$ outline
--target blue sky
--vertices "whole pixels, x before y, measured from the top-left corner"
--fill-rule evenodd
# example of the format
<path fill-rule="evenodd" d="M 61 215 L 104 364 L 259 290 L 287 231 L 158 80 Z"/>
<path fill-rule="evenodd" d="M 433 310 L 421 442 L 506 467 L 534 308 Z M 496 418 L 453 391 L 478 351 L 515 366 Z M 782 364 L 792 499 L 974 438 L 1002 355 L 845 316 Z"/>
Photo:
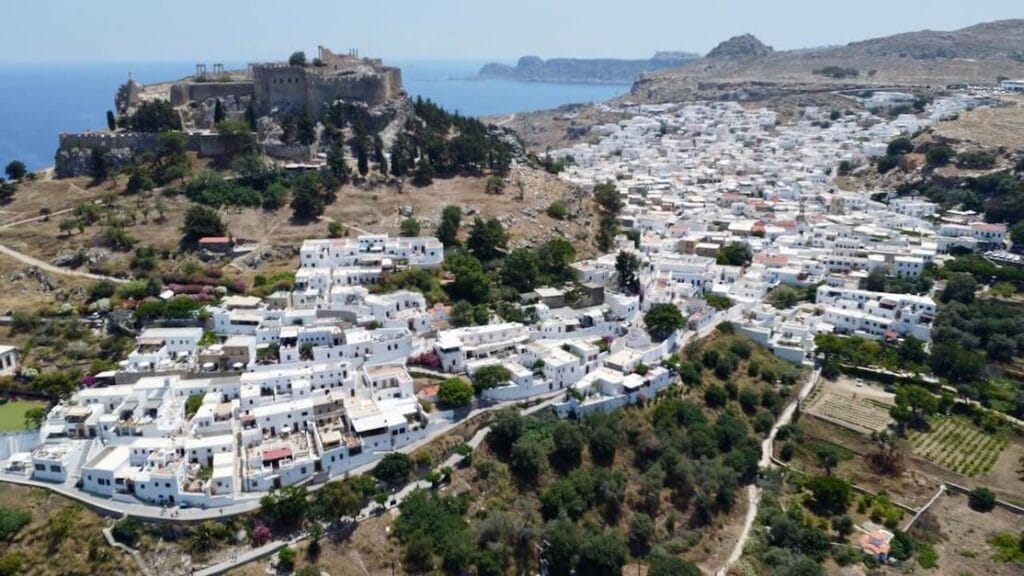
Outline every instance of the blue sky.
<path fill-rule="evenodd" d="M 5 3 L 3 32 L 0 36 L 0 60 L 8 62 L 233 61 L 283 58 L 298 48 L 312 53 L 318 43 L 340 50 L 357 47 L 361 53 L 391 59 L 511 59 L 520 55 L 645 57 L 657 50 L 706 51 L 728 36 L 750 32 L 779 49 L 837 44 L 918 29 L 951 30 L 983 21 L 1024 17 L 1022 0 L 657 0 L 517 0 L 509 2 L 486 0 L 290 0 L 16 0 Z"/>

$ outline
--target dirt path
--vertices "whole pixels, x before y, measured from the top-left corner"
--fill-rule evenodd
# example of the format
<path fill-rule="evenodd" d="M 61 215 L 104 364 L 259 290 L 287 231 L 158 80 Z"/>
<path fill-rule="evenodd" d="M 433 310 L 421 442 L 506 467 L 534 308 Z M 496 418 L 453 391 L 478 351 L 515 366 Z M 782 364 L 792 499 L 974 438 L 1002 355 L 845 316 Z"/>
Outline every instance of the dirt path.
<path fill-rule="evenodd" d="M 810 395 L 820 376 L 820 370 L 814 370 L 796 398 L 782 412 L 770 432 L 769 436 L 762 442 L 761 459 L 758 465 L 762 468 L 768 468 L 772 466 L 771 456 L 773 452 L 773 443 L 779 429 L 790 422 L 798 406 Z M 716 576 L 724 576 L 728 573 L 728 569 L 740 559 L 751 532 L 758 513 L 761 495 L 761 490 L 753 483 L 747 487 L 749 502 L 742 532 L 724 566 L 716 572 Z"/>
<path fill-rule="evenodd" d="M 17 251 L 5 245 L 0 244 L 0 252 L 25 264 L 36 267 L 47 272 L 61 275 L 78 277 L 96 280 L 108 280 L 117 283 L 127 282 L 124 279 L 78 271 L 66 268 L 59 267 Z"/>

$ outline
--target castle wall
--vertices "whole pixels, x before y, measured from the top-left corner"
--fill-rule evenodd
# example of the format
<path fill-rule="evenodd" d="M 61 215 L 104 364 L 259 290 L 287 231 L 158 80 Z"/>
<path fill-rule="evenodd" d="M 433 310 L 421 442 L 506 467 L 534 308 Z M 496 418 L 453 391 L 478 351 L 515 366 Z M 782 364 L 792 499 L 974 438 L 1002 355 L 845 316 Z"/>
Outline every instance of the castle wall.
<path fill-rule="evenodd" d="M 373 73 L 354 71 L 350 74 L 324 75 L 303 68 L 283 65 L 260 65 L 253 68 L 255 105 L 257 114 L 266 116 L 273 108 L 298 110 L 304 107 L 319 121 L 325 104 L 340 100 L 363 102 L 372 107 L 380 105 L 402 93 L 401 71 L 397 68 L 381 67 Z"/>
<path fill-rule="evenodd" d="M 306 89 L 306 73 L 303 68 L 283 65 L 261 65 L 253 69 L 254 81 L 255 108 L 258 115 L 267 115 L 274 107 L 300 109 L 304 106 L 308 106 L 308 101 Z M 314 109 L 309 112 L 315 113 Z"/>
<path fill-rule="evenodd" d="M 55 170 L 57 178 L 65 178 L 90 174 L 93 149 L 102 151 L 111 170 L 119 170 L 130 164 L 136 155 L 149 151 L 154 153 L 158 146 L 158 134 L 136 133 L 89 132 L 59 134 L 59 147 L 55 156 Z M 230 137 L 225 137 L 215 133 L 196 133 L 186 133 L 187 149 L 206 157 L 214 157 L 224 154 L 231 149 Z"/>
<path fill-rule="evenodd" d="M 231 97 L 236 99 L 253 95 L 255 90 L 253 82 L 211 82 L 195 83 L 186 81 L 177 83 L 171 86 L 171 104 L 176 107 L 186 104 L 191 101 L 201 101 L 211 98 L 218 98 L 223 99 Z"/>

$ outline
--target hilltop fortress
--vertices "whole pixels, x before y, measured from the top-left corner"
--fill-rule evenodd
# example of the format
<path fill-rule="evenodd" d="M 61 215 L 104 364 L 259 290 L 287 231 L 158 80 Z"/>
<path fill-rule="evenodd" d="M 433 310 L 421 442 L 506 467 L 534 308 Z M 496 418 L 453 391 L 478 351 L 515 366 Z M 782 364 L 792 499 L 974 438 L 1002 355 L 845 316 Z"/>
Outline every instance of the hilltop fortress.
<path fill-rule="evenodd" d="M 384 65 L 381 60 L 361 57 L 355 52 L 339 55 L 320 45 L 317 56 L 310 62 L 251 63 L 245 70 L 227 71 L 217 63 L 209 73 L 205 64 L 197 64 L 195 75 L 170 83 L 140 85 L 131 79 L 119 88 L 115 98 L 117 118 L 130 117 L 141 104 L 160 100 L 168 101 L 179 116 L 181 127 L 188 137 L 189 147 L 203 156 L 218 156 L 231 147 L 214 129 L 218 106 L 225 118 L 253 122 L 261 149 L 270 156 L 297 162 L 312 161 L 318 149 L 317 144 L 297 144 L 283 139 L 279 120 L 291 114 L 306 113 L 319 122 L 331 105 L 340 102 L 366 107 L 382 126 L 405 118 L 408 106 L 399 68 Z M 123 129 L 60 135 L 60 143 L 55 160 L 57 177 L 66 177 L 90 174 L 99 155 L 112 170 L 122 168 L 138 153 L 153 149 L 158 139 L 153 135 Z"/>

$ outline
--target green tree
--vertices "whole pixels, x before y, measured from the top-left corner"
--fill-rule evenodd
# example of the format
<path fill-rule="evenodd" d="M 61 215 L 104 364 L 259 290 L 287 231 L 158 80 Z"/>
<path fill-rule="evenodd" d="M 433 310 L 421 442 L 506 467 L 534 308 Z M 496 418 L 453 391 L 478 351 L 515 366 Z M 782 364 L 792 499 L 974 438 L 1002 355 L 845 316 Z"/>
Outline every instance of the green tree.
<path fill-rule="evenodd" d="M 605 215 L 600 218 L 597 234 L 595 236 L 595 246 L 604 253 L 610 251 L 614 244 L 615 238 L 619 231 L 617 222 L 615 218 L 609 215 Z"/>
<path fill-rule="evenodd" d="M 684 326 L 685 321 L 679 309 L 674 304 L 668 303 L 653 304 L 644 317 L 644 321 L 648 331 L 652 337 L 657 340 L 663 340 L 667 338 L 674 332 Z"/>
<path fill-rule="evenodd" d="M 512 447 L 522 434 L 525 427 L 524 419 L 515 408 L 505 408 L 497 412 L 486 438 L 489 447 L 497 454 L 507 456 L 511 451 Z"/>
<path fill-rule="evenodd" d="M 429 158 L 423 157 L 417 163 L 415 172 L 413 178 L 413 184 L 421 187 L 430 185 L 433 181 L 435 173 L 434 168 Z"/>
<path fill-rule="evenodd" d="M 992 490 L 984 487 L 977 487 L 970 491 L 968 495 L 968 502 L 970 507 L 975 510 L 981 512 L 989 512 L 994 508 L 996 501 L 996 497 Z"/>
<path fill-rule="evenodd" d="M 519 292 L 526 292 L 533 289 L 537 285 L 540 269 L 538 256 L 532 251 L 526 248 L 518 248 L 511 251 L 504 260 L 501 275 L 502 282 Z"/>
<path fill-rule="evenodd" d="M 842 515 L 846 513 L 851 493 L 851 489 L 849 483 L 840 478 L 832 476 L 819 476 L 811 479 L 806 485 L 813 495 L 812 508 L 817 514 L 824 516 Z"/>
<path fill-rule="evenodd" d="M 501 364 L 492 364 L 477 369 L 472 375 L 474 386 L 478 392 L 503 385 L 512 380 L 513 374 Z"/>
<path fill-rule="evenodd" d="M 211 208 L 200 205 L 191 205 L 185 214 L 182 230 L 183 234 L 182 243 L 186 245 L 195 245 L 200 238 L 214 236 L 224 236 L 228 230 L 216 211 Z"/>
<path fill-rule="evenodd" d="M 290 205 L 293 211 L 293 218 L 298 221 L 305 222 L 313 220 L 322 215 L 325 209 L 325 202 L 319 190 L 319 179 L 315 173 L 306 173 L 294 183 L 292 199 Z"/>
<path fill-rule="evenodd" d="M 220 123 L 225 120 L 226 116 L 223 106 L 222 102 L 219 98 L 215 100 L 214 115 L 214 124 Z"/>
<path fill-rule="evenodd" d="M 453 305 L 449 315 L 449 323 L 456 328 L 474 325 L 474 320 L 473 316 L 474 312 L 474 308 L 472 304 L 465 300 L 460 300 Z"/>
<path fill-rule="evenodd" d="M 509 466 L 516 478 L 527 484 L 535 484 L 541 473 L 548 456 L 547 450 L 540 440 L 533 436 L 521 436 L 513 445 L 510 456 Z"/>
<path fill-rule="evenodd" d="M 404 237 L 416 237 L 420 235 L 421 229 L 420 222 L 414 218 L 410 217 L 401 221 L 400 228 L 400 235 Z"/>
<path fill-rule="evenodd" d="M 117 127 L 116 119 L 113 111 L 109 109 L 106 113 L 106 118 L 108 130 L 112 132 L 116 131 Z"/>
<path fill-rule="evenodd" d="M 656 527 L 651 517 L 643 513 L 636 513 L 631 520 L 629 530 L 629 547 L 634 557 L 639 558 L 645 557 L 649 553 L 651 544 L 656 534 Z"/>
<path fill-rule="evenodd" d="M 886 154 L 889 156 L 893 157 L 912 152 L 914 148 L 912 141 L 906 137 L 898 137 L 888 142 Z"/>
<path fill-rule="evenodd" d="M 328 170 L 341 185 L 348 184 L 350 177 L 350 170 L 345 155 L 343 147 L 336 144 L 329 147 L 326 162 Z"/>
<path fill-rule="evenodd" d="M 20 180 L 27 175 L 27 169 L 25 163 L 19 160 L 12 160 L 5 166 L 5 173 L 8 179 L 16 181 Z"/>
<path fill-rule="evenodd" d="M 379 480 L 388 484 L 394 485 L 398 485 L 407 480 L 413 469 L 413 464 L 411 459 L 407 454 L 400 452 L 390 452 L 383 457 L 373 469 L 372 475 Z"/>
<path fill-rule="evenodd" d="M 289 66 L 297 66 L 302 67 L 306 66 L 307 62 L 306 54 L 302 51 L 297 51 L 292 53 L 288 60 Z"/>
<path fill-rule="evenodd" d="M 369 164 L 367 151 L 364 145 L 358 143 L 355 148 L 357 163 L 357 170 L 361 178 L 365 178 L 369 171 Z"/>
<path fill-rule="evenodd" d="M 453 250 L 448 253 L 445 260 L 445 267 L 455 278 L 444 288 L 452 299 L 463 299 L 474 304 L 484 303 L 490 295 L 490 279 L 483 269 L 481 262 L 472 255 L 462 250 Z"/>
<path fill-rule="evenodd" d="M 278 490 L 272 490 L 263 496 L 260 501 L 260 514 L 276 526 L 287 529 L 294 529 L 301 525 L 309 510 L 308 494 L 304 486 L 287 486 Z"/>
<path fill-rule="evenodd" d="M 628 294 L 638 294 L 640 287 L 640 283 L 638 274 L 640 266 L 640 261 L 638 257 L 635 253 L 626 251 L 620 251 L 616 258 L 615 268 L 617 273 L 618 283 L 619 288 Z"/>
<path fill-rule="evenodd" d="M 571 276 L 570 265 L 575 261 L 576 251 L 572 243 L 564 238 L 553 238 L 540 246 L 536 252 L 541 271 L 555 280 L 565 279 Z"/>
<path fill-rule="evenodd" d="M 943 166 L 947 165 L 955 154 L 954 150 L 948 145 L 942 144 L 931 146 L 926 153 L 926 161 L 929 166 Z"/>
<path fill-rule="evenodd" d="M 541 555 L 548 567 L 550 576 L 570 576 L 576 564 L 577 555 L 583 544 L 583 537 L 579 528 L 575 523 L 565 518 L 561 518 L 547 523 L 544 528 L 542 541 L 543 545 Z"/>
<path fill-rule="evenodd" d="M 742 266 L 749 264 L 752 258 L 752 254 L 748 245 L 738 242 L 731 242 L 722 249 L 717 256 L 716 260 L 719 265 Z"/>
<path fill-rule="evenodd" d="M 508 236 L 500 222 L 495 217 L 485 221 L 477 216 L 467 239 L 467 247 L 471 253 L 482 261 L 494 260 L 502 254 L 507 246 Z"/>
<path fill-rule="evenodd" d="M 440 222 L 435 233 L 436 237 L 440 240 L 445 247 L 459 246 L 458 234 L 461 223 L 462 212 L 459 206 L 448 205 L 442 210 Z"/>
<path fill-rule="evenodd" d="M 977 283 L 971 274 L 964 272 L 957 272 L 950 275 L 946 282 L 946 286 L 942 292 L 940 298 L 943 303 L 947 303 L 953 301 L 969 304 L 974 300 L 975 294 L 978 288 Z"/>
<path fill-rule="evenodd" d="M 581 460 L 583 447 L 585 441 L 584 436 L 578 425 L 560 420 L 555 426 L 552 432 L 553 454 L 553 460 L 561 469 L 567 469 L 578 465 Z"/>
<path fill-rule="evenodd" d="M 127 121 L 129 127 L 133 132 L 150 133 L 156 133 L 181 129 L 181 121 L 178 111 L 174 109 L 170 102 L 165 100 L 143 101 Z"/>
<path fill-rule="evenodd" d="M 360 511 L 363 498 L 362 494 L 354 487 L 352 482 L 347 480 L 328 482 L 317 494 L 318 507 L 324 520 L 332 522 L 345 517 L 355 517 Z"/>
<path fill-rule="evenodd" d="M 603 211 L 611 215 L 618 215 L 624 205 L 622 199 L 613 182 L 609 181 L 595 185 L 593 192 L 594 200 Z"/>
<path fill-rule="evenodd" d="M 579 550 L 579 557 L 577 563 L 577 573 L 592 576 L 621 576 L 623 567 L 628 559 L 628 550 L 626 544 L 618 534 L 614 532 L 592 535 L 584 541 Z"/>
<path fill-rule="evenodd" d="M 455 406 L 464 406 L 471 403 L 475 393 L 472 385 L 460 378 L 449 378 L 440 383 L 437 396 L 439 402 L 444 405 Z"/>

